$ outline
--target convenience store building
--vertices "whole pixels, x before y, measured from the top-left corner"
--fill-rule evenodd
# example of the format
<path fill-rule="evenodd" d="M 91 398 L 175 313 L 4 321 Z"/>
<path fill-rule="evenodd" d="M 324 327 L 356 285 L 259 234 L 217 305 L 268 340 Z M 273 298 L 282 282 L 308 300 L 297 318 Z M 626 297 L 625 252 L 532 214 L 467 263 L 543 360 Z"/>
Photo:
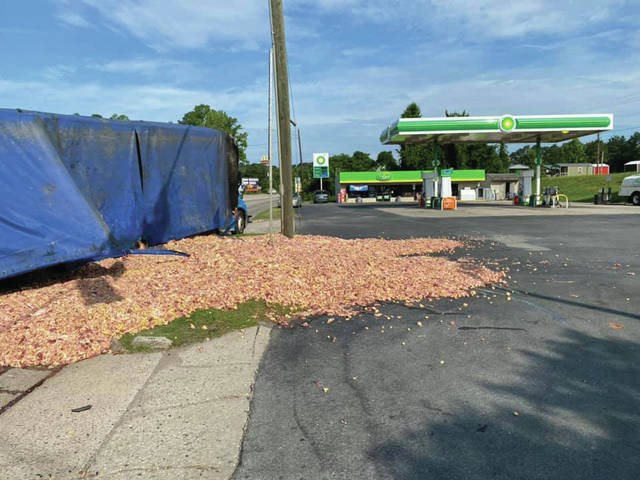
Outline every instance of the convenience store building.
<path fill-rule="evenodd" d="M 415 171 L 384 171 L 362 172 L 340 172 L 337 179 L 336 191 L 343 193 L 347 203 L 386 201 L 415 201 L 417 193 L 423 192 L 423 175 L 433 172 L 417 170 Z M 475 199 L 482 196 L 481 185 L 486 179 L 485 170 L 451 170 L 452 195 L 464 199 Z"/>

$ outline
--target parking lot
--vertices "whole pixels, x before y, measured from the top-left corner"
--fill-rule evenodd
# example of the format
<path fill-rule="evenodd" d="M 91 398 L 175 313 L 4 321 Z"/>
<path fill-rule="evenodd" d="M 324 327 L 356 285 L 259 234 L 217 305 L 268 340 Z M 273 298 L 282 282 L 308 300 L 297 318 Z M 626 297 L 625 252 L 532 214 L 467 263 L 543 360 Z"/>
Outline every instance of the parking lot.
<path fill-rule="evenodd" d="M 258 375 L 250 417 L 236 478 L 407 478 L 484 479 L 488 478 L 635 479 L 640 471 L 640 389 L 640 301 L 640 209 L 621 206 L 578 206 L 567 211 L 468 204 L 454 212 L 425 211 L 406 206 L 340 207 L 330 204 L 302 207 L 301 233 L 357 238 L 457 237 L 467 239 L 467 247 L 452 254 L 453 259 L 478 259 L 493 268 L 508 269 L 508 285 L 480 290 L 475 297 L 454 301 L 443 300 L 410 306 L 395 304 L 379 305 L 380 317 L 368 312 L 349 321 L 315 318 L 309 328 L 276 329 Z"/>
<path fill-rule="evenodd" d="M 510 201 L 502 201 L 486 202 L 480 201 L 478 202 L 467 202 L 459 203 L 457 210 L 446 210 L 417 208 L 417 204 L 387 203 L 357 204 L 349 204 L 341 205 L 341 208 L 375 208 L 381 211 L 407 217 L 422 218 L 455 218 L 500 216 L 505 217 L 539 216 L 550 217 L 556 216 L 611 215 L 627 215 L 640 214 L 640 209 L 627 205 L 595 205 L 584 203 L 572 203 L 569 208 L 534 208 L 522 206 L 514 206 Z"/>

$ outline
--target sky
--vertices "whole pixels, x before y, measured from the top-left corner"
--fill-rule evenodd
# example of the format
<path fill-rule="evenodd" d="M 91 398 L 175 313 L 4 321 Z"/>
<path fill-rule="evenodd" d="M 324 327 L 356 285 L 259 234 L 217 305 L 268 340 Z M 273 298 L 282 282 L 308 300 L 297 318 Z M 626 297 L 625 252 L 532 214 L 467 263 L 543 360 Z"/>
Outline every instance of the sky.
<path fill-rule="evenodd" d="M 629 136 L 640 127 L 640 0 L 532 0 L 512 2 L 481 0 L 284 0 L 285 18 L 293 113 L 301 132 L 304 162 L 311 161 L 312 152 L 349 153 L 358 150 L 372 154 L 396 148 L 379 144 L 380 132 L 397 118 L 410 102 L 418 102 L 424 116 L 442 116 L 445 111 L 467 111 L 472 115 L 614 113 L 615 134 Z M 249 134 L 247 156 L 254 163 L 267 152 L 269 17 L 268 0 L 24 0 L 0 2 L 0 108 L 16 108 L 68 114 L 125 114 L 135 120 L 176 121 L 197 104 L 206 103 L 237 118 Z"/>

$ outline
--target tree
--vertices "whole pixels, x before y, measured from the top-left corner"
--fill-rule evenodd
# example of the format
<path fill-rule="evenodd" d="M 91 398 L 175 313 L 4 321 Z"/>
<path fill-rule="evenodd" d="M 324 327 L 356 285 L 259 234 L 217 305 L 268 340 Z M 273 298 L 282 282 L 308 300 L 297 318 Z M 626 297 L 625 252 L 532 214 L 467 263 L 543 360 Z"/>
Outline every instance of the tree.
<path fill-rule="evenodd" d="M 491 173 L 501 173 L 501 164 L 500 157 L 497 151 L 497 147 L 498 146 L 484 143 L 477 143 L 466 146 L 466 153 L 468 157 L 466 168 L 475 169 L 483 169 Z"/>
<path fill-rule="evenodd" d="M 402 112 L 401 118 L 419 118 L 422 116 L 420 107 L 414 102 L 413 102 L 408 105 L 403 113 Z"/>
<path fill-rule="evenodd" d="M 450 143 L 441 145 L 442 158 L 441 161 L 441 168 L 465 169 L 466 168 L 477 168 L 470 165 L 480 160 L 476 157 L 472 163 L 469 157 L 470 155 L 470 150 L 474 146 L 469 146 Z M 455 112 L 450 112 L 445 109 L 445 117 L 468 117 L 469 115 L 465 109 L 461 113 Z M 474 156 L 477 157 L 478 149 L 475 149 Z"/>
<path fill-rule="evenodd" d="M 531 168 L 535 168 L 536 157 L 536 153 L 534 147 L 533 149 L 530 145 L 526 145 L 511 153 L 510 157 L 512 164 L 520 164 L 528 166 Z"/>
<path fill-rule="evenodd" d="M 570 141 L 560 146 L 564 163 L 585 163 L 587 159 L 584 146 L 579 139 L 575 138 Z"/>
<path fill-rule="evenodd" d="M 400 168 L 404 170 L 424 170 L 431 168 L 431 164 L 433 157 L 432 153 L 433 151 L 431 146 L 421 145 L 412 145 L 402 144 L 399 151 L 400 159 Z M 421 118 L 421 111 L 419 106 L 414 102 L 410 103 L 402 113 L 401 118 Z"/>
<path fill-rule="evenodd" d="M 393 155 L 392 151 L 383 151 L 378 154 L 375 162 L 375 166 L 378 170 L 391 171 L 398 169 L 398 164 Z"/>
<path fill-rule="evenodd" d="M 351 158 L 348 154 L 340 153 L 342 154 L 331 155 L 329 164 L 330 166 L 330 177 L 334 178 L 336 173 L 344 171 L 350 171 L 349 167 L 351 163 Z"/>
<path fill-rule="evenodd" d="M 501 143 L 499 149 L 500 167 L 498 171 L 500 173 L 508 173 L 511 162 L 508 152 L 504 143 Z"/>
<path fill-rule="evenodd" d="M 352 171 L 352 160 L 351 156 L 343 153 L 340 154 L 332 155 L 331 154 L 329 164 L 329 177 L 326 182 L 323 182 L 323 187 L 328 190 L 331 194 L 335 194 L 335 185 L 334 178 L 341 172 Z M 313 191 L 319 189 L 319 179 L 312 179 L 309 191 Z"/>
<path fill-rule="evenodd" d="M 585 152 L 588 162 L 593 163 L 608 163 L 608 157 L 607 144 L 601 140 L 598 143 L 598 139 L 585 144 Z M 601 155 L 598 158 L 598 152 Z"/>
<path fill-rule="evenodd" d="M 624 163 L 635 159 L 628 159 L 628 152 L 627 143 L 625 137 L 617 135 L 610 138 L 607 143 L 607 150 L 609 154 L 610 164 L 611 171 L 616 172 L 624 171 Z"/>
<path fill-rule="evenodd" d="M 292 166 L 293 176 L 296 177 L 300 177 L 301 181 L 302 191 L 305 192 L 311 192 L 319 189 L 319 179 L 313 179 L 313 164 L 309 162 L 307 163 L 297 164 Z M 332 179 L 334 177 L 329 177 L 325 183 L 330 187 L 333 182 Z"/>
<path fill-rule="evenodd" d="M 213 110 L 209 105 L 201 104 L 194 107 L 192 111 L 186 113 L 178 123 L 182 124 L 206 127 L 214 129 L 220 130 L 234 137 L 238 147 L 240 167 L 243 172 L 249 164 L 246 154 L 248 134 L 244 131 L 242 126 L 236 118 L 232 117 L 222 110 Z"/>
<path fill-rule="evenodd" d="M 263 165 L 259 163 L 254 163 L 246 166 L 243 172 L 243 177 L 252 178 L 257 178 L 260 186 L 263 192 L 268 192 L 268 188 L 269 184 L 268 179 L 268 166 Z M 278 186 L 274 181 L 274 185 Z"/>
<path fill-rule="evenodd" d="M 130 120 L 128 116 L 123 114 L 118 114 L 114 113 L 111 117 L 108 118 L 111 120 L 128 121 Z"/>
<path fill-rule="evenodd" d="M 368 171 L 372 170 L 374 166 L 374 162 L 371 158 L 369 154 L 359 151 L 355 151 L 351 158 L 351 171 Z"/>
<path fill-rule="evenodd" d="M 91 117 L 98 118 L 103 118 L 103 116 L 99 114 L 95 113 L 91 115 Z"/>
<path fill-rule="evenodd" d="M 543 163 L 547 165 L 555 165 L 559 163 L 564 163 L 563 157 L 562 150 L 560 146 L 554 144 L 548 147 L 542 147 L 542 155 Z"/>

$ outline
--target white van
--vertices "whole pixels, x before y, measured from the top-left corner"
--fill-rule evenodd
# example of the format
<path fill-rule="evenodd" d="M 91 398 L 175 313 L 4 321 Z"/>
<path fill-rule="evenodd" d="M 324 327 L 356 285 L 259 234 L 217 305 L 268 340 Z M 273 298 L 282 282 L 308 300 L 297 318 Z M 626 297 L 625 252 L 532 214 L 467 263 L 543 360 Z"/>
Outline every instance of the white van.
<path fill-rule="evenodd" d="M 640 206 L 640 175 L 633 175 L 623 179 L 620 190 L 618 195 L 626 201 L 631 203 L 636 206 Z"/>

